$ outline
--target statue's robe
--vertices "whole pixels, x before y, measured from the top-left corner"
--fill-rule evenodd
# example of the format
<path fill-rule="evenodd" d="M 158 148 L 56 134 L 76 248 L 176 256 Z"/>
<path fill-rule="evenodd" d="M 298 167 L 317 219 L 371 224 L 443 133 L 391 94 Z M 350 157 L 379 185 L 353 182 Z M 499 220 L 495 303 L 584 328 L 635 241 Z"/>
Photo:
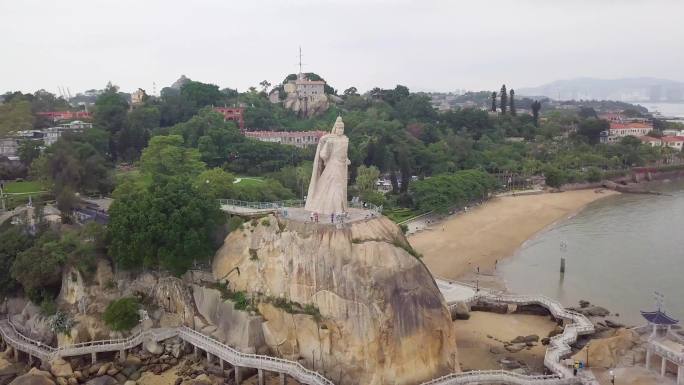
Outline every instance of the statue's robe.
<path fill-rule="evenodd" d="M 312 176 L 305 205 L 306 210 L 322 214 L 340 214 L 347 211 L 347 198 L 348 160 L 347 156 L 348 144 L 348 139 L 345 135 L 327 134 L 320 138 L 314 159 Z"/>

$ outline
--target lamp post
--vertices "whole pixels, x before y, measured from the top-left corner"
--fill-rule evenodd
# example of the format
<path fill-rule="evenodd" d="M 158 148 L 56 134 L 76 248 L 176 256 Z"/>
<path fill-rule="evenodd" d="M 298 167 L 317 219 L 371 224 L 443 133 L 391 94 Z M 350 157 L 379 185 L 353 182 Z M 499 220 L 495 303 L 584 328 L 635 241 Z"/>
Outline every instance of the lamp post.
<path fill-rule="evenodd" d="M 588 341 L 586 347 L 586 366 L 588 369 L 589 365 L 589 353 L 590 341 Z"/>

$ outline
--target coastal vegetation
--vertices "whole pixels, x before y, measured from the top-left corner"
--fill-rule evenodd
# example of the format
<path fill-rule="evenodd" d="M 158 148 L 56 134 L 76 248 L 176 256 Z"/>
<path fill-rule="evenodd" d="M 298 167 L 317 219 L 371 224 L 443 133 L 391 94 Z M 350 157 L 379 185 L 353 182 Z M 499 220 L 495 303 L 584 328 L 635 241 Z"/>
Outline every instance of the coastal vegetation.
<path fill-rule="evenodd" d="M 243 92 L 186 79 L 178 88 L 163 88 L 160 97 L 143 96 L 142 104 L 131 108 L 127 95 L 109 83 L 95 101 L 93 117 L 94 127 L 73 135 L 65 134 L 53 145 L 42 151 L 25 143 L 20 156 L 28 182 L 7 184 L 6 191 L 46 190 L 44 199 L 55 199 L 64 223 L 74 222 L 70 214 L 82 195 L 110 195 L 115 199 L 109 211 L 110 218 L 99 254 L 105 255 L 123 269 L 164 269 L 180 275 L 196 262 L 206 261 L 215 251 L 221 234 L 241 227 L 241 218 L 226 219 L 219 209 L 217 198 L 250 201 L 275 201 L 305 198 L 312 170 L 313 149 L 257 141 L 243 136 L 234 121 L 226 121 L 211 106 L 244 103 L 246 126 L 254 129 L 294 131 L 328 129 L 338 115 L 343 115 L 350 144 L 350 195 L 383 208 L 386 215 L 398 222 L 427 211 L 443 211 L 483 199 L 512 180 L 544 175 L 547 185 L 556 187 L 572 182 L 595 182 L 625 173 L 633 166 L 660 164 L 679 155 L 667 149 L 646 146 L 630 136 L 612 145 L 598 143 L 599 133 L 607 127 L 597 112 L 605 108 L 624 108 L 627 113 L 641 116 L 646 112 L 639 107 L 613 102 L 587 102 L 572 110 L 547 107 L 548 101 L 519 97 L 504 85 L 498 92 L 467 93 L 456 99 L 493 109 L 458 108 L 440 112 L 433 108 L 429 95 L 412 92 L 402 84 L 390 89 L 374 88 L 362 96 L 354 86 L 346 89 L 324 114 L 304 119 L 279 104 L 269 102 L 266 83 Z M 9 291 L 17 283 L 28 292 L 50 292 L 58 283 L 50 270 L 71 263 L 79 263 L 79 270 L 91 266 L 87 259 L 60 257 L 51 248 L 55 247 L 67 254 L 87 255 L 78 244 L 88 244 L 79 235 L 56 235 L 40 228 L 35 235 L 27 236 L 27 247 L 15 238 L 3 252 L 3 263 L 17 273 L 1 285 Z M 0 120 L 38 125 L 36 112 L 71 108 L 63 100 L 39 91 L 34 94 L 6 93 Z M 27 253 L 39 253 L 49 256 L 39 265 L 13 270 L 12 265 L 23 266 Z M 389 180 L 389 192 L 379 192 L 375 183 L 380 177 Z M 27 107 L 31 118 L 17 118 Z"/>

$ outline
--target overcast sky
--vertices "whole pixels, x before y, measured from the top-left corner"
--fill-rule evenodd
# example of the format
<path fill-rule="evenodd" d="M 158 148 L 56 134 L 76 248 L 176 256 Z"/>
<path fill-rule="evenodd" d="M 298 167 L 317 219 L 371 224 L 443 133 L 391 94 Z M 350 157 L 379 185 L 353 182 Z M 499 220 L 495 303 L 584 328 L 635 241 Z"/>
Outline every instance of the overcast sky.
<path fill-rule="evenodd" d="M 297 72 L 298 46 L 302 45 L 304 70 L 319 73 L 339 91 L 353 85 L 363 92 L 375 86 L 388 87 L 403 83 L 413 90 L 496 89 L 504 82 L 511 88 L 535 86 L 554 80 L 585 76 L 603 78 L 649 76 L 684 81 L 684 0 L 473 0 L 467 1 L 287 0 L 184 0 L 0 0 L 0 92 L 11 90 L 34 91 L 41 88 L 56 92 L 58 86 L 68 87 L 73 92 L 102 87 L 110 80 L 128 92 L 140 87 L 152 92 L 152 82 L 157 83 L 157 92 L 183 74 L 195 80 L 243 90 L 265 79 L 276 84 L 287 74 Z"/>

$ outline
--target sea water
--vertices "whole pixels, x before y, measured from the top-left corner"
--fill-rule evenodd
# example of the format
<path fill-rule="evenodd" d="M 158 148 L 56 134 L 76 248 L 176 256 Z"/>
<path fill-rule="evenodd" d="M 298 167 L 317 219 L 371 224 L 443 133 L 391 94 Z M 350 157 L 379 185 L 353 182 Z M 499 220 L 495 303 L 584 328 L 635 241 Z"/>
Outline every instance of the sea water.
<path fill-rule="evenodd" d="M 651 183 L 647 188 L 660 191 L 668 195 L 647 195 L 625 194 L 608 197 L 590 204 L 575 216 L 560 222 L 525 243 L 515 255 L 499 264 L 498 272 L 504 279 L 509 290 L 516 293 L 540 293 L 557 299 L 567 306 L 576 306 L 581 298 L 620 314 L 620 319 L 629 324 L 643 324 L 638 310 L 652 310 L 656 307 L 655 292 L 663 294 L 665 311 L 681 320 L 684 315 L 684 181 Z M 562 276 L 559 271 L 561 257 L 566 257 L 566 271 Z"/>

